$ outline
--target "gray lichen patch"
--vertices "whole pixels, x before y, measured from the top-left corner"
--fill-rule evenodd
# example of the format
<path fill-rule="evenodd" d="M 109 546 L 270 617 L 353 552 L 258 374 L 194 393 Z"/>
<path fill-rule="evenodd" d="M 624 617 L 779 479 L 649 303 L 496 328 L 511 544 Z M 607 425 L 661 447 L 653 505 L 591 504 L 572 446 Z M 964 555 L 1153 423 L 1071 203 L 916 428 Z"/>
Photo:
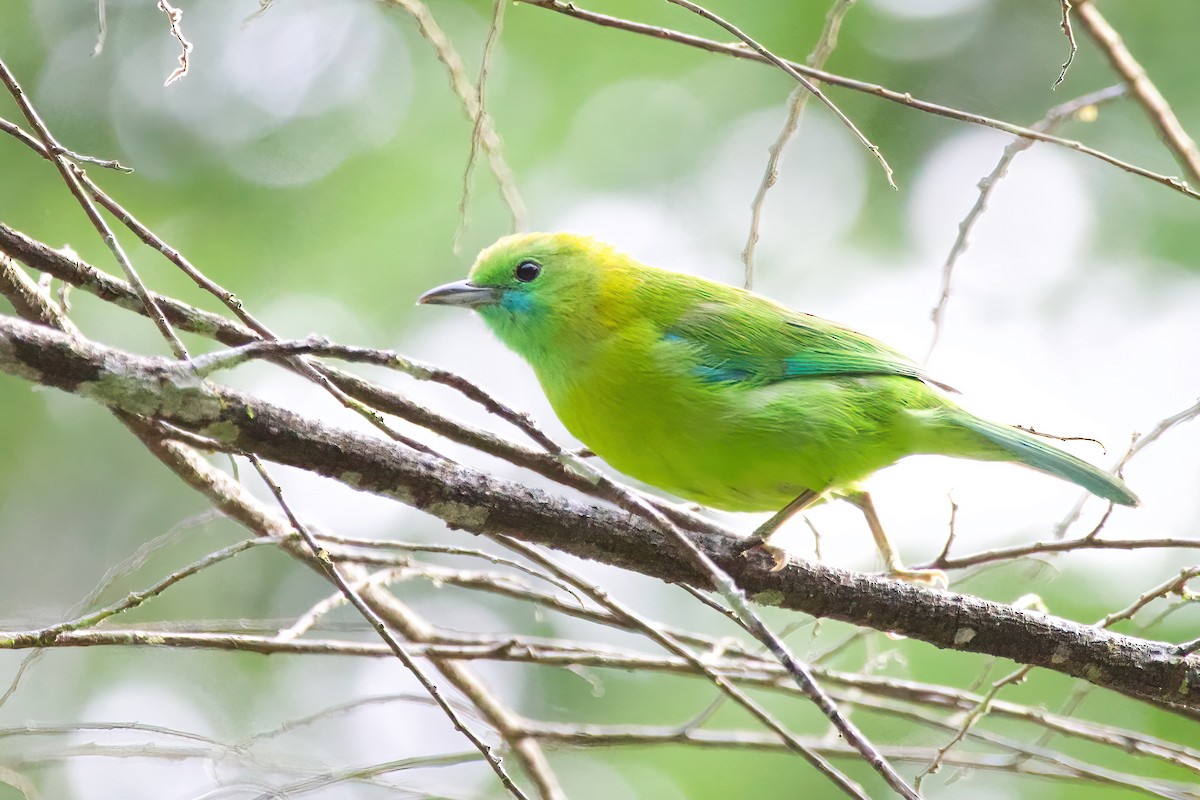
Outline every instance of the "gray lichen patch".
<path fill-rule="evenodd" d="M 345 472 L 339 478 L 343 483 L 354 488 L 377 493 L 395 500 L 405 505 L 416 506 L 416 497 L 408 487 L 398 486 L 381 490 L 373 486 L 364 486 L 363 475 L 353 472 Z"/>
<path fill-rule="evenodd" d="M 490 514 L 486 507 L 450 501 L 432 503 L 426 510 L 430 513 L 442 519 L 451 527 L 470 529 L 478 529 L 485 525 Z"/>
<path fill-rule="evenodd" d="M 181 326 L 193 333 L 209 338 L 216 338 L 221 326 L 217 321 L 209 319 L 203 316 L 197 314 L 188 317 L 186 326 Z"/>
<path fill-rule="evenodd" d="M 238 437 L 240 430 L 234 423 L 227 421 L 219 421 L 203 427 L 198 431 L 201 435 L 219 442 L 226 443 L 233 443 Z"/>
<path fill-rule="evenodd" d="M 363 477 L 362 473 L 354 471 L 346 471 L 336 475 L 336 480 L 351 488 L 362 490 L 364 488 L 362 484 Z"/>
<path fill-rule="evenodd" d="M 136 415 L 148 416 L 153 415 L 158 411 L 159 405 L 157 393 L 150 391 L 143 385 L 137 381 L 125 376 L 110 373 L 102 375 L 99 379 L 80 384 L 77 391 L 80 395 L 112 408 L 117 408 Z"/>
<path fill-rule="evenodd" d="M 159 382 L 160 392 L 160 413 L 169 417 L 179 417 L 196 421 L 219 418 L 222 410 L 222 404 L 218 397 L 204 387 L 202 382 L 195 379 L 172 376 Z"/>
<path fill-rule="evenodd" d="M 751 595 L 750 599 L 756 604 L 768 606 L 779 606 L 783 605 L 784 597 L 783 593 L 777 590 L 767 590 Z"/>
<path fill-rule="evenodd" d="M 159 416 L 197 422 L 219 419 L 222 409 L 221 399 L 198 379 L 182 372 L 134 369 L 118 371 L 114 369 L 95 380 L 83 383 L 77 389 L 79 394 L 109 407 L 144 416 Z"/>

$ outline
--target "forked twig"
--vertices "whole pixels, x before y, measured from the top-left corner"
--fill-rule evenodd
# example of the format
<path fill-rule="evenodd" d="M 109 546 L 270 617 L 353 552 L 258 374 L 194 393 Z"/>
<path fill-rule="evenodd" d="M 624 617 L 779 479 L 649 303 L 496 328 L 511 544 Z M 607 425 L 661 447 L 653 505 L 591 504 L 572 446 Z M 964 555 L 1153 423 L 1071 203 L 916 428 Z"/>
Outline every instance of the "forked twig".
<path fill-rule="evenodd" d="M 416 21 L 420 35 L 434 48 L 438 59 L 445 66 L 450 78 L 451 86 L 472 124 L 481 119 L 479 140 L 487 154 L 490 169 L 500 187 L 501 195 L 509 210 L 514 230 L 525 230 L 528 225 L 528 213 L 510 168 L 503 156 L 502 144 L 490 116 L 479 107 L 476 87 L 472 86 L 461 57 L 426 5 L 422 0 L 381 0 L 384 4 L 402 9 Z"/>
<path fill-rule="evenodd" d="M 874 156 L 883 169 L 888 183 L 893 189 L 897 188 L 893 178 L 893 171 L 877 145 L 873 144 L 847 116 L 829 99 L 819 87 L 803 75 L 792 63 L 777 56 L 736 26 L 707 9 L 689 0 L 667 0 L 717 24 L 734 35 L 765 60 L 775 65 L 797 81 L 834 113 L 834 114 Z"/>
<path fill-rule="evenodd" d="M 1018 137 L 1007 145 L 993 170 L 978 183 L 978 194 L 975 202 L 965 218 L 959 223 L 958 232 L 942 268 L 939 297 L 930 314 L 933 325 L 933 334 L 923 362 L 928 362 L 940 338 L 945 312 L 951 295 L 953 274 L 958 261 L 969 245 L 969 235 L 987 207 L 988 201 L 999 182 L 1007 173 L 1009 167 L 1018 154 L 1032 147 L 1034 140 L 1028 138 Z M 1088 94 L 1051 108 L 1043 118 L 1031 126 L 1032 130 L 1052 132 L 1081 111 L 1123 96 L 1126 88 L 1119 85 Z"/>
<path fill-rule="evenodd" d="M 151 296 L 113 232 L 81 185 L 82 171 L 66 158 L 64 149 L 56 141 L 5 63 L 0 59 L 0 82 L 4 83 L 71 192 L 83 209 L 86 215 L 118 262 L 136 291 L 148 314 L 170 346 L 177 358 L 188 358 L 188 351 L 165 318 L 161 309 Z"/>
<path fill-rule="evenodd" d="M 361 594 L 342 573 L 306 526 L 297 517 L 284 497 L 280 487 L 269 474 L 257 456 L 249 454 L 248 458 L 282 509 L 292 527 L 308 547 L 312 557 L 322 568 L 355 609 L 363 616 L 396 657 L 417 680 L 425 691 L 437 704 L 459 732 L 463 734 L 483 756 L 509 793 L 520 800 L 529 800 L 528 796 L 512 779 L 496 754 L 465 722 L 451 703 L 446 700 L 437 685 L 429 678 L 382 618 L 363 598 Z"/>
<path fill-rule="evenodd" d="M 462 235 L 466 229 L 473 174 L 482 142 L 485 122 L 489 119 L 486 102 L 486 86 L 494 51 L 502 30 L 507 0 L 493 0 L 493 11 L 485 42 L 477 84 L 477 112 L 474 117 L 467 162 L 464 169 L 459 207 L 460 218 L 454 238 L 456 253 Z"/>

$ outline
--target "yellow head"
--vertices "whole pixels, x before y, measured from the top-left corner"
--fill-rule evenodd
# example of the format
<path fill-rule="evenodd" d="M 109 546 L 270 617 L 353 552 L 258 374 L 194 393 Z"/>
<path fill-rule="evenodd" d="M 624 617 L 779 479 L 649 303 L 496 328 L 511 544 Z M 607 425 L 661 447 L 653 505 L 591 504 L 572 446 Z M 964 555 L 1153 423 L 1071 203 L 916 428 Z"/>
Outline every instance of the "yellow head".
<path fill-rule="evenodd" d="M 475 308 L 502 341 L 530 362 L 564 347 L 584 344 L 594 338 L 606 321 L 606 307 L 611 305 L 611 267 L 634 263 L 605 244 L 585 236 L 566 233 L 529 233 L 506 236 L 481 252 L 466 280 L 438 287 L 423 294 L 417 302 Z"/>

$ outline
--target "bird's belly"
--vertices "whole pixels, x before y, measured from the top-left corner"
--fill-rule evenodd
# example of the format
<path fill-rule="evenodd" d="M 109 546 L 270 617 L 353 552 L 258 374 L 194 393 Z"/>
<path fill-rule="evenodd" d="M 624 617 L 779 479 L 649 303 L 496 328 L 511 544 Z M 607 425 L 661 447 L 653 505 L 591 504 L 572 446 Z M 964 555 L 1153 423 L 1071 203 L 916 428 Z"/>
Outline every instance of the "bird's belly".
<path fill-rule="evenodd" d="M 899 436 L 882 420 L 860 409 L 870 385 L 855 379 L 809 379 L 762 387 L 716 386 L 643 375 L 634 380 L 580 380 L 559 392 L 547 391 L 560 419 L 575 436 L 620 472 L 685 499 L 732 511 L 776 510 L 807 489 L 821 491 L 848 486 L 907 454 Z"/>

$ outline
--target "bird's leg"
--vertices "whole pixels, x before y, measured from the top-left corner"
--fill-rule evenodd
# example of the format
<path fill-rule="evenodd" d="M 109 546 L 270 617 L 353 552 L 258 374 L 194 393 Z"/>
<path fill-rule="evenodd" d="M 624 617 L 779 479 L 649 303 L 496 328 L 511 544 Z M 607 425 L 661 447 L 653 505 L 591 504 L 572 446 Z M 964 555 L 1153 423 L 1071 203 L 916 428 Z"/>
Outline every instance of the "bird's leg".
<path fill-rule="evenodd" d="M 821 496 L 819 492 L 807 489 L 790 502 L 782 509 L 760 526 L 751 534 L 751 538 L 761 541 L 765 541 L 780 527 L 789 519 L 797 513 L 814 504 Z"/>
<path fill-rule="evenodd" d="M 754 549 L 761 548 L 773 557 L 774 563 L 771 571 L 776 572 L 782 570 L 787 563 L 787 555 L 781 549 L 770 546 L 767 541 L 771 535 L 789 519 L 797 513 L 812 505 L 820 499 L 822 493 L 807 489 L 799 495 L 754 531 L 748 539 L 748 544 L 742 554 L 745 555 Z"/>
<path fill-rule="evenodd" d="M 917 570 L 905 568 L 897 552 L 883 528 L 869 494 L 859 491 L 845 494 L 846 500 L 860 509 L 866 520 L 879 551 L 885 562 L 889 576 L 900 579 L 942 588 L 948 587 L 949 583 L 948 578 L 943 571 L 935 569 Z"/>

